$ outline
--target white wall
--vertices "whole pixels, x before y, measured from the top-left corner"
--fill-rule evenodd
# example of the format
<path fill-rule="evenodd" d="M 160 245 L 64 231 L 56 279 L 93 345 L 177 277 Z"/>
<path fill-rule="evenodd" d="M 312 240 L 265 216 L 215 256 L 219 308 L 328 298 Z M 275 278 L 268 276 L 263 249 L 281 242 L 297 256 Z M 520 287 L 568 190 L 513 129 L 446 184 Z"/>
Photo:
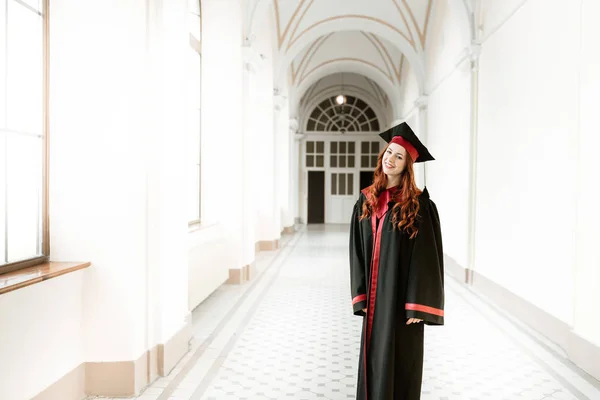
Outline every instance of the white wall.
<path fill-rule="evenodd" d="M 581 9 L 582 27 L 582 36 L 580 60 L 579 105 L 579 127 L 580 131 L 578 147 L 578 187 L 576 248 L 575 255 L 576 265 L 574 294 L 575 292 L 575 303 L 574 328 L 577 333 L 600 347 L 600 319 L 589 317 L 597 313 L 600 302 L 600 257 L 597 250 L 600 239 L 600 212 L 598 208 L 600 201 L 600 181 L 597 176 L 600 169 L 600 158 L 597 153 L 600 148 L 600 123 L 598 119 L 598 104 L 600 104 L 600 81 L 598 74 L 600 67 L 600 28 L 596 16 L 600 14 L 600 3 L 592 0 L 585 0 Z"/>
<path fill-rule="evenodd" d="M 52 279 L 5 294 L 0 296 L 0 320 L 3 321 L 0 331 L 0 399 L 28 400 L 80 365 L 84 361 L 82 334 L 83 312 L 83 282 L 85 270 Z"/>
<path fill-rule="evenodd" d="M 461 265 L 468 265 L 468 250 L 469 176 L 469 163 L 470 121 L 469 117 L 470 97 L 470 70 L 468 60 L 458 69 L 435 92 L 430 95 L 428 111 L 428 148 L 436 160 L 427 163 L 427 185 L 433 199 L 437 205 L 443 221 L 442 227 L 444 240 L 444 251 Z"/>
<path fill-rule="evenodd" d="M 594 23 L 584 24 L 582 53 L 580 57 L 580 4 L 574 3 L 569 5 L 531 0 L 527 2 L 483 3 L 483 41 L 480 61 L 475 258 L 476 271 L 570 325 L 579 314 L 575 329 L 587 338 L 598 337 L 599 325 L 586 318 L 597 298 L 598 277 L 594 270 L 598 264 L 592 244 L 598 236 L 598 219 L 591 204 L 595 201 L 599 189 L 591 183 L 598 162 L 589 152 L 596 143 L 597 124 L 593 117 L 597 101 L 595 92 L 597 55 Z M 468 189 L 469 185 L 470 73 L 467 61 L 460 62 L 467 54 L 464 32 L 458 31 L 460 16 L 444 2 L 439 2 L 428 39 L 427 65 L 429 98 L 428 121 L 428 144 L 437 160 L 428 165 L 428 185 L 435 195 L 443 221 L 445 251 L 463 266 L 468 266 Z"/>
<path fill-rule="evenodd" d="M 594 16 L 600 12 L 599 3 L 586 0 L 571 3 L 531 0 L 527 1 L 484 2 L 481 14 L 483 43 L 479 69 L 478 128 L 476 202 L 475 271 L 500 285 L 568 324 L 576 334 L 600 346 L 600 323 L 592 317 L 600 301 L 600 259 L 597 254 L 597 245 L 600 239 L 600 216 L 597 207 L 600 191 L 597 175 L 600 165 L 596 150 L 599 146 L 597 112 L 600 89 L 597 70 L 600 66 L 599 28 Z M 438 2 L 428 39 L 427 65 L 428 119 L 428 145 L 438 160 L 428 165 L 428 184 L 440 209 L 444 238 L 445 251 L 464 267 L 468 266 L 468 191 L 469 187 L 470 73 L 467 60 L 468 32 L 458 30 L 467 23 L 456 4 L 451 8 L 444 2 Z"/>
<path fill-rule="evenodd" d="M 190 233 L 188 239 L 189 253 L 189 299 L 188 306 L 191 311 L 196 307 L 212 293 L 217 288 L 227 280 L 229 276 L 229 268 L 234 265 L 235 259 L 229 250 L 229 242 L 220 225 L 212 225 Z"/>
<path fill-rule="evenodd" d="M 444 251 L 461 265 L 466 267 L 468 263 L 469 164 L 470 122 L 470 96 L 471 80 L 470 62 L 464 58 L 464 50 L 468 43 L 464 43 L 464 33 L 461 29 L 466 29 L 458 14 L 461 10 L 448 5 L 446 1 L 436 3 L 427 40 L 427 48 L 426 59 L 428 104 L 427 117 L 428 130 L 427 135 L 427 146 L 436 160 L 426 163 L 428 189 L 440 212 L 444 242 Z"/>
<path fill-rule="evenodd" d="M 476 270 L 525 299 L 568 323 L 573 321 L 573 272 L 575 252 L 574 231 L 575 227 L 577 138 L 578 114 L 577 102 L 579 87 L 578 77 L 579 5 L 575 3 L 569 5 L 530 0 L 484 43 L 481 57 L 476 240 Z"/>

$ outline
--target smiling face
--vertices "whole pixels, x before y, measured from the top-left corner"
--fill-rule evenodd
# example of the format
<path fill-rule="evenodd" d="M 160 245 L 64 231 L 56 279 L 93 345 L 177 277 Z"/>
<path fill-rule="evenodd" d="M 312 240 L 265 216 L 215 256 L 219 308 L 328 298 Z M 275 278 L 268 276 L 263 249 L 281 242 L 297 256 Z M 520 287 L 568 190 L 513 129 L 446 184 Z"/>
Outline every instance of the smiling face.
<path fill-rule="evenodd" d="M 390 143 L 385 152 L 382 159 L 382 168 L 384 173 L 390 178 L 399 176 L 405 168 L 406 164 L 407 153 L 405 148 L 395 143 Z"/>

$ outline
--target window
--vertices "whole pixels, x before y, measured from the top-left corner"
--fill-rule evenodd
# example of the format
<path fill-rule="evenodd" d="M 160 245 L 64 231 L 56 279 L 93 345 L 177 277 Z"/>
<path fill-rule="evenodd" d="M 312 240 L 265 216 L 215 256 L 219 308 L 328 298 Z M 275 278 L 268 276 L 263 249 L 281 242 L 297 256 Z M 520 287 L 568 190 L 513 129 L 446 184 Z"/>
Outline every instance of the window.
<path fill-rule="evenodd" d="M 0 30 L 2 38 L 0 42 L 0 266 L 0 273 L 46 261 L 49 251 L 47 209 L 46 161 L 47 143 L 46 139 L 47 123 L 46 117 L 47 105 L 47 50 L 46 37 L 47 23 L 46 14 L 47 4 L 45 0 L 0 0 Z"/>
<path fill-rule="evenodd" d="M 200 151 L 201 147 L 201 12 L 199 0 L 190 0 L 188 18 L 189 34 L 188 71 L 188 88 L 189 104 L 191 108 L 189 111 L 189 134 L 188 159 L 190 171 L 189 176 L 188 189 L 189 193 L 188 197 L 189 205 L 188 218 L 191 224 L 200 222 L 201 218 L 201 155 Z"/>
<path fill-rule="evenodd" d="M 378 120 L 372 108 L 362 100 L 352 96 L 346 96 L 346 102 L 341 105 L 337 104 L 334 97 L 329 98 L 320 103 L 312 112 L 307 123 L 306 131 L 349 132 L 378 132 L 380 128 Z"/>
<path fill-rule="evenodd" d="M 355 142 L 351 142 L 339 141 L 341 142 L 332 141 L 330 144 L 330 168 L 355 168 Z"/>
<path fill-rule="evenodd" d="M 324 167 L 324 141 L 306 141 L 306 167 L 317 167 L 321 168 Z"/>
<path fill-rule="evenodd" d="M 331 195 L 343 195 L 347 196 L 354 195 L 353 190 L 353 186 L 354 174 L 350 173 L 331 173 Z"/>
<path fill-rule="evenodd" d="M 377 161 L 379 153 L 379 147 L 380 143 L 375 141 L 361 141 L 361 168 L 377 168 Z"/>

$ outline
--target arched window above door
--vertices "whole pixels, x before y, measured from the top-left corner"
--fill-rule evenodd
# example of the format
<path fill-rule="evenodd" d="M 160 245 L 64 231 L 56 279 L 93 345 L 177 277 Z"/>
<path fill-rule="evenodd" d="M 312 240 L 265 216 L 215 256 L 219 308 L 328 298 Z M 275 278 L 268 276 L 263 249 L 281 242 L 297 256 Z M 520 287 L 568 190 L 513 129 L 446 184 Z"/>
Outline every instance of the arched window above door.
<path fill-rule="evenodd" d="M 353 96 L 345 96 L 345 102 L 341 105 L 336 102 L 336 96 L 326 99 L 316 106 L 310 115 L 307 122 L 306 131 L 329 132 L 378 132 L 380 129 L 380 125 L 376 115 L 372 108 L 362 100 Z"/>

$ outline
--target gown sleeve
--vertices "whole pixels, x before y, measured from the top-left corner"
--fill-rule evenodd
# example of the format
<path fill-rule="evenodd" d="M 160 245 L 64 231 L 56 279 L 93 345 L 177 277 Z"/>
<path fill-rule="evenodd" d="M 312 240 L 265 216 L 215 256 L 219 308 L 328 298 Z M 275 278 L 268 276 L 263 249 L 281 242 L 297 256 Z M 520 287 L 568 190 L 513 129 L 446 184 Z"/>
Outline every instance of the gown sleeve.
<path fill-rule="evenodd" d="M 406 302 L 405 306 L 407 318 L 417 318 L 422 319 L 426 325 L 444 325 L 444 275 L 443 252 L 439 215 L 435 203 L 429 199 L 427 192 L 421 202 L 420 219 L 418 226 L 418 233 L 414 240 L 414 245 L 410 264 Z"/>
<path fill-rule="evenodd" d="M 361 310 L 367 306 L 366 276 L 365 255 L 363 249 L 363 237 L 359 219 L 362 212 L 362 202 L 360 198 L 356 203 L 353 210 L 351 222 L 349 251 L 350 263 L 351 296 L 354 315 L 361 316 L 366 314 Z"/>

